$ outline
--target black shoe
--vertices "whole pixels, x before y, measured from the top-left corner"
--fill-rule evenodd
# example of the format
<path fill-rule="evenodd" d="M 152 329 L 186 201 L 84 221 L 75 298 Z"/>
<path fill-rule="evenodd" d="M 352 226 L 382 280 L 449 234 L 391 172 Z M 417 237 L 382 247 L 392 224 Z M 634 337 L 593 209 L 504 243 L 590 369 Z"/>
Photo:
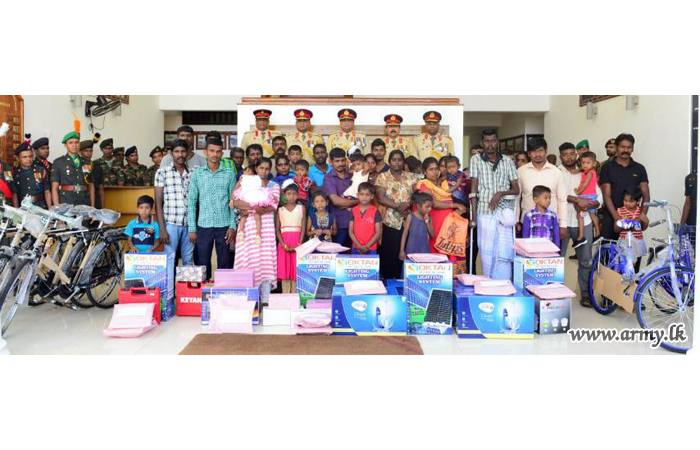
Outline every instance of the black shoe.
<path fill-rule="evenodd" d="M 592 308 L 593 306 L 590 300 L 591 299 L 581 299 L 580 301 L 580 305 L 583 307 L 588 308 Z"/>
<path fill-rule="evenodd" d="M 588 243 L 587 239 L 583 238 L 585 239 L 578 240 L 574 240 L 573 243 L 573 249 L 576 249 Z"/>
<path fill-rule="evenodd" d="M 593 240 L 592 245 L 596 245 L 598 243 L 603 239 L 602 235 L 597 235 Z"/>
<path fill-rule="evenodd" d="M 578 255 L 574 254 L 568 258 L 571 260 L 577 260 L 577 256 Z"/>

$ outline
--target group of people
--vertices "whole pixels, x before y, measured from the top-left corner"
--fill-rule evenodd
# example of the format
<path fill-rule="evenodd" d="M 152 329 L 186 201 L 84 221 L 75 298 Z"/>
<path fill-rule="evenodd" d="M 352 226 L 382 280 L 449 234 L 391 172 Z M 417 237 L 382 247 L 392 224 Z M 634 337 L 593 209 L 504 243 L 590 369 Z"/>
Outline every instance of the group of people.
<path fill-rule="evenodd" d="M 335 243 L 356 254 L 380 254 L 380 275 L 386 279 L 401 278 L 404 258 L 411 253 L 440 253 L 434 244 L 447 218 L 454 214 L 470 219 L 475 242 L 464 242 L 474 257 L 450 256 L 457 273 L 475 272 L 476 254 L 480 254 L 483 274 L 495 279 L 512 279 L 515 236 L 551 238 L 565 256 L 570 241 L 576 253 L 581 304 L 590 307 L 588 288 L 593 244 L 598 238 L 617 239 L 621 230 L 615 225 L 619 219 L 637 219 L 647 226 L 645 202 L 649 201 L 649 181 L 644 166 L 632 159 L 636 139 L 626 133 L 606 142 L 606 161 L 599 162 L 585 140 L 576 146 L 569 142 L 559 145 L 560 166 L 552 164 L 546 139 L 538 137 L 528 140 L 525 154 L 506 155 L 500 150 L 497 130 L 484 129 L 480 144 L 474 146 L 468 168 L 462 170 L 450 138 L 440 133 L 440 112 L 425 112 L 425 134 L 409 138 L 400 137 L 401 117 L 392 113 L 385 118 L 387 135 L 366 145 L 365 136 L 354 129 L 355 111 L 346 108 L 338 112 L 341 131 L 330 136 L 329 145 L 308 130 L 312 112 L 304 109 L 296 110 L 297 133 L 285 136 L 274 135 L 269 129 L 270 110 L 255 110 L 256 130 L 246 133 L 241 144 L 224 157 L 221 134 L 210 132 L 203 155 L 195 154 L 193 128 L 181 126 L 169 151 L 154 172 L 155 200 L 147 195 L 138 200 L 139 215 L 127 229 L 133 251 L 152 251 L 162 242 L 174 267 L 177 254 L 186 266 L 197 263 L 209 267 L 214 248 L 218 267 L 253 270 L 264 300 L 280 280 L 285 293 L 296 290 L 296 248 L 312 237 Z M 45 181 L 42 190 L 30 191 L 48 206 L 54 203 L 94 204 L 94 172 L 110 173 L 120 165 L 109 140 L 101 142 L 104 156 L 90 167 L 77 133 L 69 133 L 63 141 L 68 152 L 47 169 L 42 139 L 34 143 L 36 156 L 20 145 L 13 185 L 38 185 L 50 170 L 51 188 Z M 135 149 L 125 156 L 138 162 Z M 16 176 L 17 171 L 34 171 L 31 175 Z"/>

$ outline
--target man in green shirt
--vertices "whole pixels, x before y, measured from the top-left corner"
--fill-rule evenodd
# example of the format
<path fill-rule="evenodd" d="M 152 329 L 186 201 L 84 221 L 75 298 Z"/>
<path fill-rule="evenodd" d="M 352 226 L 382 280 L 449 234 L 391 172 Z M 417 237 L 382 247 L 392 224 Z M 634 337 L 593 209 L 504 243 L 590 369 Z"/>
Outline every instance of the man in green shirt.
<path fill-rule="evenodd" d="M 229 246 L 235 239 L 235 215 L 229 207 L 229 203 L 235 186 L 235 171 L 221 164 L 223 153 L 223 144 L 220 139 L 212 138 L 207 143 L 205 154 L 207 161 L 207 165 L 193 170 L 190 181 L 188 199 L 188 229 L 191 241 L 197 245 L 196 250 L 199 263 L 207 266 L 207 277 L 211 280 L 211 262 L 213 247 L 216 246 L 217 260 L 217 266 L 222 269 L 231 267 Z"/>

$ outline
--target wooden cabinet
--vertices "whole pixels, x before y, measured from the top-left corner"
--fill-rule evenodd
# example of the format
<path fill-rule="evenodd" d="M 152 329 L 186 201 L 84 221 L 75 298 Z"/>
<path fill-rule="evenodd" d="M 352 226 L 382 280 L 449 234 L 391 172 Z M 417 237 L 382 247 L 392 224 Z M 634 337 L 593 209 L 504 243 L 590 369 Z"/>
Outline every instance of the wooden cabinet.
<path fill-rule="evenodd" d="M 14 159 L 13 154 L 14 150 L 24 139 L 24 106 L 22 97 L 18 95 L 0 95 L 0 124 L 7 123 L 10 127 L 8 132 L 4 137 L 0 138 L 0 157 L 2 161 L 11 164 Z"/>

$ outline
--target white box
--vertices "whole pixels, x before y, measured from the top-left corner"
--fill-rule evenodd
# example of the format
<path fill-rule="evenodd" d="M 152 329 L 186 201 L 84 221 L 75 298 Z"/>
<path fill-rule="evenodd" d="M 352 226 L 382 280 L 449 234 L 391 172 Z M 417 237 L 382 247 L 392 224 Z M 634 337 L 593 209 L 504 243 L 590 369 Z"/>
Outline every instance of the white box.
<path fill-rule="evenodd" d="M 277 310 L 273 309 L 265 308 L 263 312 L 263 326 L 291 326 L 291 310 Z"/>

